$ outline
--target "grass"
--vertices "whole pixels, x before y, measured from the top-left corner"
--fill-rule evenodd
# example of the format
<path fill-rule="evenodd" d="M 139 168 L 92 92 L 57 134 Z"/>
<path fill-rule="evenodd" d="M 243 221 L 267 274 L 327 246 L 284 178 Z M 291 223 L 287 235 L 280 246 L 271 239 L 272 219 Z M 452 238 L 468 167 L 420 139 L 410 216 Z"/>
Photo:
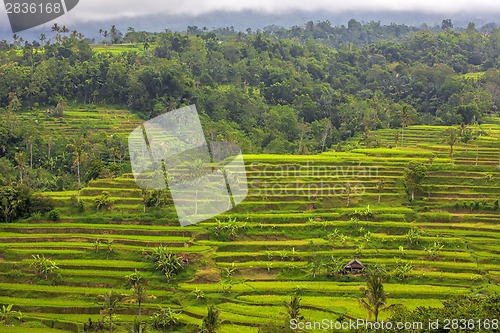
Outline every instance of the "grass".
<path fill-rule="evenodd" d="M 27 329 L 30 333 L 68 333 L 73 331 L 44 327 L 45 328 L 35 327 L 31 326 L 30 323 L 27 323 L 19 326 L 4 326 L 0 325 L 0 332 L 5 333 L 27 333 Z"/>
<path fill-rule="evenodd" d="M 110 290 L 130 294 L 123 277 L 137 269 L 149 279 L 148 293 L 157 298 L 144 303 L 146 312 L 154 311 L 158 303 L 182 312 L 180 319 L 192 332 L 206 313 L 206 303 L 215 303 L 225 321 L 220 332 L 257 332 L 258 326 L 283 317 L 284 309 L 282 302 L 298 291 L 303 299 L 303 314 L 307 319 L 336 318 L 342 314 L 356 318 L 366 318 L 366 312 L 358 304 L 364 277 L 346 275 L 326 278 L 324 268 L 317 278 L 310 277 L 311 260 L 328 260 L 332 255 L 346 263 L 356 256 L 369 268 L 382 264 L 391 272 L 401 259 L 411 262 L 414 268 L 405 281 L 387 277 L 384 284 L 391 303 L 402 304 L 411 309 L 420 306 L 441 306 L 442 300 L 479 291 L 494 292 L 499 290 L 500 274 L 498 223 L 500 212 L 492 209 L 500 189 L 497 165 L 500 140 L 500 118 L 493 117 L 482 127 L 491 129 L 490 133 L 467 144 L 457 143 L 454 164 L 449 157 L 449 147 L 443 142 L 442 133 L 447 126 L 409 126 L 405 131 L 404 147 L 384 148 L 359 147 L 350 152 L 328 152 L 313 156 L 256 154 L 244 156 L 250 187 L 249 195 L 243 204 L 217 218 L 224 223 L 230 218 L 247 225 L 231 239 L 213 234 L 218 222 L 214 219 L 189 227 L 179 227 L 173 207 L 163 210 L 149 209 L 144 215 L 139 191 L 130 173 L 115 179 L 99 179 L 90 182 L 81 192 L 88 209 L 80 214 L 70 204 L 74 191 L 42 193 L 56 200 L 62 215 L 60 221 L 50 222 L 43 219 L 0 225 L 0 302 L 26 308 L 26 317 L 82 326 L 89 316 L 86 312 L 98 313 L 100 306 L 94 299 Z M 87 122 L 92 129 L 125 134 L 142 122 L 126 111 L 113 108 L 71 106 L 62 119 L 43 118 L 44 126 L 70 134 Z M 166 244 L 172 252 L 189 254 L 189 267 L 170 284 L 140 252 L 158 244 Z M 417 194 L 417 200 L 410 203 L 403 187 L 403 171 L 407 162 L 417 160 L 429 165 L 423 185 L 424 191 Z M 31 254 L 42 254 L 56 261 L 61 270 L 61 279 L 52 281 L 35 278 L 31 267 Z M 324 193 L 330 185 L 347 183 L 364 185 L 364 194 L 352 197 L 348 207 L 345 193 Z M 113 211 L 96 212 L 91 208 L 94 197 L 107 190 L 115 204 Z M 126 304 L 119 307 L 118 332 L 124 332 L 134 318 L 133 305 Z M 236 268 L 231 292 L 224 292 L 220 279 L 222 270 Z M 135 50 L 133 46 L 94 46 L 98 52 L 121 52 Z M 387 145 L 393 145 L 394 128 L 373 132 Z M 90 242 L 113 240 L 113 253 L 107 253 L 105 243 L 96 254 Z M 420 230 L 418 244 L 410 244 L 405 234 L 412 229 Z M 444 246 L 436 257 L 431 257 L 426 249 L 436 243 Z M 301 186 L 315 186 L 319 193 L 315 197 L 301 191 Z M 197 302 L 193 293 L 197 288 L 205 292 L 206 300 Z M 328 234 L 341 233 L 346 239 L 329 242 Z M 288 192 L 273 194 L 270 190 L 277 187 L 288 188 Z M 384 181 L 378 204 L 378 181 Z M 480 206 L 470 210 L 470 202 L 481 201 Z M 36 327 L 44 333 L 45 327 Z M 429 159 L 435 157 L 431 167 Z M 478 163 L 476 167 L 476 144 Z"/>
<path fill-rule="evenodd" d="M 358 283 L 347 283 L 329 282 L 323 281 L 319 283 L 312 281 L 294 281 L 293 283 L 282 281 L 263 282 L 257 281 L 243 283 L 234 285 L 233 284 L 232 291 L 240 293 L 244 293 L 259 290 L 270 293 L 282 293 L 289 294 L 297 290 L 304 292 L 310 292 L 340 294 L 346 293 L 349 294 L 359 294 L 359 289 L 362 285 Z M 391 284 L 386 286 L 386 290 L 394 297 L 407 295 L 432 296 L 441 296 L 441 298 L 453 295 L 459 295 L 467 292 L 468 288 L 463 288 L 440 286 L 418 285 L 396 284 Z M 191 284 L 180 283 L 179 288 L 183 290 L 193 290 L 197 288 L 206 292 L 215 292 L 220 291 L 220 285 L 195 284 Z"/>

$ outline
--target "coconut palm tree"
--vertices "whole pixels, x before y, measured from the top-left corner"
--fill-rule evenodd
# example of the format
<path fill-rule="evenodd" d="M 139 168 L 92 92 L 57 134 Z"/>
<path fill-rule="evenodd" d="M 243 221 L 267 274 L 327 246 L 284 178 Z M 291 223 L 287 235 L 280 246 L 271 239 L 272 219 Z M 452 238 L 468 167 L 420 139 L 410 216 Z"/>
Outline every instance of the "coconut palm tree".
<path fill-rule="evenodd" d="M 82 159 L 84 158 L 85 154 L 86 143 L 84 141 L 81 137 L 76 137 L 78 138 L 73 139 L 71 143 L 66 146 L 70 148 L 73 150 L 73 157 L 74 165 L 76 165 L 77 172 L 78 192 L 78 199 L 79 199 L 81 187 L 81 170 L 80 170 Z"/>
<path fill-rule="evenodd" d="M 141 189 L 141 195 L 143 206 L 143 212 L 145 215 L 146 211 L 146 208 L 148 200 L 150 197 L 150 191 L 146 189 Z"/>
<path fill-rule="evenodd" d="M 15 168 L 19 170 L 20 179 L 20 183 L 23 184 L 23 177 L 26 164 L 25 157 L 23 152 L 16 152 L 14 158 L 14 159 L 16 163 L 17 164 Z"/>
<path fill-rule="evenodd" d="M 359 300 L 361 306 L 367 310 L 370 318 L 374 317 L 375 321 L 378 321 L 378 317 L 380 312 L 388 309 L 395 305 L 387 305 L 387 301 L 388 295 L 384 290 L 381 276 L 373 273 L 369 275 L 366 288 L 361 286 L 361 290 L 364 294 L 364 298 Z"/>
<path fill-rule="evenodd" d="M 45 43 L 46 39 L 47 39 L 45 34 L 41 33 L 43 34 L 40 34 L 39 39 L 40 40 L 42 47 Z"/>
<path fill-rule="evenodd" d="M 126 296 L 122 294 L 117 293 L 113 291 L 109 291 L 103 295 L 99 295 L 98 297 L 99 301 L 103 302 L 103 309 L 102 313 L 108 314 L 109 318 L 109 332 L 113 332 L 113 316 L 115 313 L 118 306 Z"/>
<path fill-rule="evenodd" d="M 381 193 L 383 190 L 385 186 L 385 183 L 381 180 L 380 179 L 377 183 L 378 197 L 378 204 L 380 204 L 381 200 Z"/>
<path fill-rule="evenodd" d="M 446 138 L 446 142 L 450 147 L 450 157 L 453 164 L 454 152 L 453 147 L 454 147 L 458 140 L 458 134 L 455 128 L 448 128 L 444 133 Z"/>
<path fill-rule="evenodd" d="M 111 44 L 113 44 L 117 42 L 118 31 L 116 27 L 116 25 L 112 25 L 110 30 L 111 40 Z"/>
<path fill-rule="evenodd" d="M 127 283 L 130 288 L 132 294 L 130 298 L 131 299 L 138 304 L 138 320 L 140 323 L 141 317 L 141 306 L 144 301 L 148 298 L 147 293 L 147 286 L 148 282 L 146 278 L 142 274 L 135 270 L 135 272 L 127 276 L 126 275 Z"/>
<path fill-rule="evenodd" d="M 51 27 L 51 31 L 54 32 L 60 32 L 60 28 L 61 29 L 57 23 L 53 23 L 55 24 Z"/>
<path fill-rule="evenodd" d="M 347 198 L 347 202 L 346 206 L 349 207 L 350 203 L 351 195 L 351 185 L 348 181 L 346 184 L 345 191 L 346 189 Z"/>

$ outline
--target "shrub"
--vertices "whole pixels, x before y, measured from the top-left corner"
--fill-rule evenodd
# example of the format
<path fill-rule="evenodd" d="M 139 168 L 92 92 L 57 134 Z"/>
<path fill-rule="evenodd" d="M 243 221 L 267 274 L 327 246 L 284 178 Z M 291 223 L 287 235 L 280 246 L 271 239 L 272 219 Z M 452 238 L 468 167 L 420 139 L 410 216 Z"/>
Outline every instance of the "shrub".
<path fill-rule="evenodd" d="M 176 274 L 180 272 L 185 266 L 186 262 L 177 255 L 169 251 L 166 246 L 160 245 L 154 248 L 151 252 L 145 255 L 155 264 L 155 269 L 159 271 L 164 274 L 168 282 L 170 282 Z"/>
<path fill-rule="evenodd" d="M 398 259 L 396 262 L 394 269 L 392 273 L 397 279 L 401 280 L 405 280 L 413 270 L 413 266 L 412 263 L 407 261 Z"/>
<path fill-rule="evenodd" d="M 369 205 L 364 209 L 357 209 L 353 212 L 348 214 L 349 217 L 357 219 L 362 219 L 360 220 L 372 218 L 375 216 L 371 210 Z"/>
<path fill-rule="evenodd" d="M 77 211 L 80 212 L 84 212 L 85 208 L 84 202 L 82 200 L 78 200 L 76 207 L 77 207 Z"/>
<path fill-rule="evenodd" d="M 420 230 L 416 228 L 413 228 L 409 230 L 405 236 L 405 238 L 410 246 L 411 245 L 419 244 L 419 243 L 421 236 Z"/>
<path fill-rule="evenodd" d="M 222 240 L 229 240 L 229 241 L 233 240 L 237 237 L 240 230 L 247 228 L 247 223 L 238 223 L 236 218 L 228 217 L 227 222 L 223 222 L 216 218 L 217 225 L 213 228 L 212 233 L 217 239 Z"/>
<path fill-rule="evenodd" d="M 165 191 L 161 190 L 154 190 L 156 191 L 151 191 L 148 195 L 145 201 L 146 208 L 147 207 L 155 207 L 156 209 L 161 208 L 168 204 L 168 198 Z"/>
<path fill-rule="evenodd" d="M 94 200 L 96 210 L 106 209 L 110 209 L 112 201 L 111 200 L 109 197 L 109 192 L 107 191 L 103 191 L 101 195 L 97 196 Z"/>
<path fill-rule="evenodd" d="M 42 213 L 42 214 L 50 211 L 54 209 L 54 204 L 53 200 L 42 197 L 33 197 L 30 189 L 25 186 L 2 186 L 0 189 L 0 219 L 5 222 L 9 222 L 17 220 L 21 218 L 26 218 L 37 212 Z"/>
<path fill-rule="evenodd" d="M 49 275 L 50 275 L 59 271 L 59 268 L 54 261 L 51 260 L 44 257 L 44 255 L 34 255 L 32 256 L 34 260 L 31 264 L 31 266 L 35 268 L 35 273 L 37 276 L 42 277 L 46 280 L 48 280 Z"/>
<path fill-rule="evenodd" d="M 445 246 L 441 244 L 439 240 L 437 241 L 436 241 L 431 245 L 427 247 L 424 248 L 424 250 L 427 254 L 427 259 L 430 260 L 436 260 L 439 256 L 444 247 Z"/>
<path fill-rule="evenodd" d="M 72 205 L 72 206 L 76 207 L 77 211 L 79 212 L 83 212 L 85 209 L 85 205 L 83 201 L 75 195 L 72 195 L 70 201 Z"/>
<path fill-rule="evenodd" d="M 60 212 L 57 210 L 51 210 L 48 214 L 49 219 L 52 221 L 59 221 L 60 219 Z"/>
<path fill-rule="evenodd" d="M 204 300 L 206 297 L 204 292 L 197 287 L 192 293 L 193 293 L 197 301 L 198 300 Z"/>
<path fill-rule="evenodd" d="M 39 213 L 44 214 L 51 211 L 51 210 L 55 209 L 55 201 L 51 198 L 40 196 L 30 197 L 28 214 L 32 214 Z"/>
<path fill-rule="evenodd" d="M 154 329 L 166 331 L 167 330 L 171 331 L 178 325 L 180 320 L 178 314 L 170 309 L 172 308 L 163 308 L 160 306 L 159 310 L 151 315 L 151 324 Z"/>
<path fill-rule="evenodd" d="M 23 319 L 22 318 L 22 312 L 20 311 L 12 311 L 13 305 L 14 304 L 10 304 L 6 306 L 2 304 L 2 308 L 0 310 L 0 321 L 4 323 L 6 326 L 11 324 L 11 320 L 12 318 L 16 318 L 19 320 Z"/>

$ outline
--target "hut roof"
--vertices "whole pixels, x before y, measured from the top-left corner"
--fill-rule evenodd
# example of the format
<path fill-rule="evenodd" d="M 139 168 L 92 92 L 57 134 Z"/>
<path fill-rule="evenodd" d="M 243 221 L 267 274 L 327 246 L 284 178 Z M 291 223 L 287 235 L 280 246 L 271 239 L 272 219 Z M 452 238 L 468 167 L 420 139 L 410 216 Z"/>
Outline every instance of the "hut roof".
<path fill-rule="evenodd" d="M 343 267 L 347 269 L 351 268 L 358 269 L 363 269 L 364 267 L 364 266 L 361 262 L 356 259 L 352 259 L 348 264 Z"/>

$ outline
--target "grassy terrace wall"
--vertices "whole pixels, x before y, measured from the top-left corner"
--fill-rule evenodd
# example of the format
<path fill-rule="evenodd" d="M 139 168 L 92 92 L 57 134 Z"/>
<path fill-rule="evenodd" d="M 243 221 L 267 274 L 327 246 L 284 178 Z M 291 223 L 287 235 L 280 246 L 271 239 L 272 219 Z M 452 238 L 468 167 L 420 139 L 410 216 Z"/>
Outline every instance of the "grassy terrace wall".
<path fill-rule="evenodd" d="M 442 136 L 444 127 L 412 126 L 405 130 L 404 147 L 382 148 L 358 148 L 348 152 L 329 152 L 316 156 L 245 155 L 250 192 L 246 200 L 240 206 L 218 218 L 223 222 L 233 218 L 243 227 L 232 237 L 214 234 L 218 223 L 215 219 L 185 228 L 178 226 L 172 205 L 161 211 L 150 208 L 143 214 L 141 194 L 131 175 L 91 182 L 80 193 L 87 209 L 81 214 L 70 202 L 76 192 L 43 193 L 55 199 L 62 218 L 56 222 L 40 219 L 0 225 L 0 304 L 13 304 L 31 320 L 41 320 L 49 326 L 69 331 L 83 330 L 84 321 L 101 318 L 97 296 L 111 290 L 127 293 L 124 277 L 138 269 L 149 279 L 149 294 L 156 297 L 143 303 L 143 314 L 150 315 L 160 305 L 179 311 L 186 331 L 192 330 L 206 313 L 207 300 L 196 300 L 193 290 L 201 290 L 222 312 L 222 332 L 256 332 L 258 326 L 274 319 L 285 311 L 282 302 L 295 292 L 301 293 L 304 307 L 303 314 L 308 320 L 335 319 L 341 315 L 366 318 L 366 312 L 357 305 L 364 277 L 355 275 L 327 275 L 326 263 L 334 256 L 345 264 L 355 256 L 367 266 L 383 265 L 392 273 L 403 262 L 412 264 L 413 270 L 403 278 L 393 276 L 385 282 L 391 303 L 399 303 L 411 308 L 421 305 L 440 306 L 441 300 L 465 293 L 500 291 L 500 235 L 499 230 L 500 210 L 495 208 L 495 201 L 500 198 L 499 152 L 500 148 L 500 121 L 492 117 L 484 127 L 488 133 L 467 144 L 457 144 L 453 164 Z M 190 266 L 170 284 L 155 270 L 141 252 L 159 244 L 167 245 L 173 252 L 188 254 Z M 413 159 L 430 164 L 422 191 L 411 204 L 404 190 L 402 176 L 405 165 Z M 35 278 L 30 264 L 32 254 L 42 254 L 56 261 L 61 270 L 61 276 L 55 281 Z M 119 331 L 125 331 L 137 312 L 137 304 L 125 303 L 119 307 Z M 97 212 L 92 208 L 94 198 L 105 190 L 109 192 L 114 207 L 110 211 Z M 123 134 L 135 126 L 137 120 L 110 111 L 110 116 L 121 118 Z M 232 284 L 221 283 L 221 272 L 224 268 L 235 269 Z M 386 143 L 394 137 L 394 129 L 375 132 Z M 113 240 L 111 252 L 103 244 L 96 253 L 93 243 L 98 239 L 103 242 Z M 418 242 L 410 242 L 407 234 L 412 228 L 420 231 Z M 33 323 L 32 333 L 47 331 Z M 444 247 L 439 251 L 430 250 L 435 243 Z M 316 276 L 312 277 L 312 267 L 316 267 Z M 85 122 L 93 118 L 86 113 Z M 107 123 L 98 120 L 104 129 Z"/>

